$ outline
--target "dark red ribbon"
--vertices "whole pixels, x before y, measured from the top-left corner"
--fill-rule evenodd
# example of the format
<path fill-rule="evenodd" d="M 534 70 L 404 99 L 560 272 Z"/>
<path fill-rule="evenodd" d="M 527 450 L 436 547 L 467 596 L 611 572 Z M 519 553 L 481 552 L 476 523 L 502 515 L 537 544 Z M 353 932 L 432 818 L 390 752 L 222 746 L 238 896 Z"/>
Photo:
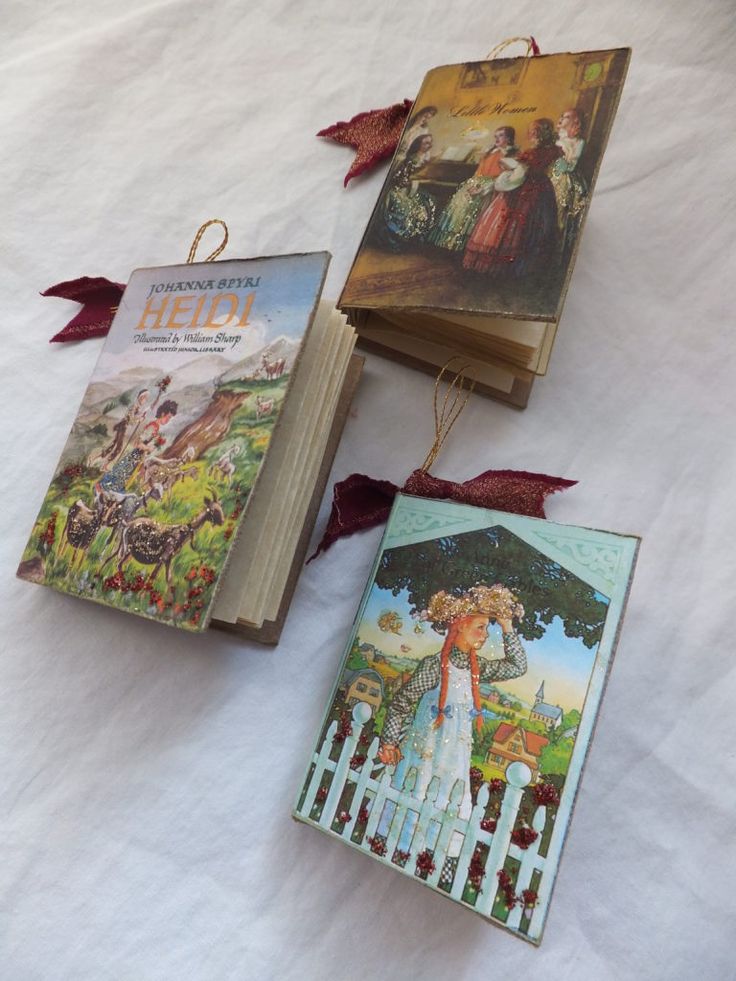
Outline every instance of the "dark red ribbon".
<path fill-rule="evenodd" d="M 62 330 L 51 338 L 51 342 L 63 342 L 83 340 L 88 338 L 106 336 L 123 293 L 125 286 L 102 277 L 83 277 L 59 283 L 45 290 L 41 295 L 58 297 L 73 300 L 82 304 L 82 309 Z"/>
<path fill-rule="evenodd" d="M 406 99 L 402 102 L 384 108 L 361 112 L 346 121 L 340 121 L 319 131 L 317 135 L 352 147 L 356 152 L 351 166 L 344 179 L 344 187 L 353 178 L 373 168 L 381 161 L 394 154 L 412 106 L 412 100 Z"/>
<path fill-rule="evenodd" d="M 409 477 L 402 488 L 386 480 L 379 480 L 363 474 L 355 473 L 334 485 L 332 508 L 325 532 L 316 551 L 309 561 L 315 558 L 340 538 L 382 524 L 387 520 L 396 494 L 400 492 L 426 498 L 447 499 L 488 509 L 504 511 L 534 517 L 545 518 L 544 501 L 549 494 L 574 486 L 577 481 L 524 471 L 502 470 L 488 470 L 475 477 L 461 483 L 438 478 L 418 468 Z"/>

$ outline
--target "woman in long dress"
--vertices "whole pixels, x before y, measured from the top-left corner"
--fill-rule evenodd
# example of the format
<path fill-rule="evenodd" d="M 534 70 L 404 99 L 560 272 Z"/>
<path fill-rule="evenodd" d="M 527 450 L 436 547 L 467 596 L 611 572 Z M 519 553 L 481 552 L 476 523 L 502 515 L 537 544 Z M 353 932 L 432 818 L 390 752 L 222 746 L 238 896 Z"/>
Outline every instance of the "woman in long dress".
<path fill-rule="evenodd" d="M 558 205 L 558 223 L 562 244 L 563 256 L 572 250 L 579 227 L 582 214 L 588 199 L 588 184 L 577 168 L 585 146 L 585 141 L 581 136 L 583 121 L 580 112 L 575 109 L 566 109 L 558 123 L 558 135 L 557 146 L 562 150 L 562 156 L 555 161 L 550 176 Z"/>
<path fill-rule="evenodd" d="M 460 185 L 446 206 L 429 236 L 429 241 L 438 246 L 453 251 L 462 251 L 478 219 L 481 210 L 494 188 L 495 179 L 511 169 L 510 160 L 519 152 L 514 145 L 515 131 L 513 127 L 504 126 L 497 129 L 494 134 L 494 143 L 481 159 L 473 176 Z"/>
<path fill-rule="evenodd" d="M 424 135 L 416 138 L 409 147 L 405 160 L 398 165 L 391 176 L 389 188 L 384 199 L 383 210 L 383 237 L 394 251 L 400 251 L 403 243 L 415 241 L 424 241 L 434 222 L 436 213 L 435 203 L 431 196 L 419 190 L 415 176 L 423 167 L 432 146 L 432 136 Z"/>
<path fill-rule="evenodd" d="M 543 118 L 533 121 L 529 130 L 530 147 L 518 156 L 514 170 L 498 179 L 495 184 L 495 193 L 489 205 L 482 213 L 468 241 L 463 261 L 464 268 L 486 274 L 517 277 L 551 264 L 558 245 L 557 203 L 548 171 L 563 151 L 555 142 L 556 133 L 551 120 Z"/>

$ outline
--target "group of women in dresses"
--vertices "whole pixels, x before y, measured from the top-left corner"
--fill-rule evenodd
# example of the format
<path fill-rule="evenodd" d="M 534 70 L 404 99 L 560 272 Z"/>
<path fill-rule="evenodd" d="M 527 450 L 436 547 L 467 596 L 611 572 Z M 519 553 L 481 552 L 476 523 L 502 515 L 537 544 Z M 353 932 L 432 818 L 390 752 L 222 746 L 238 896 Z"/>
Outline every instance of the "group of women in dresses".
<path fill-rule="evenodd" d="M 474 174 L 459 186 L 443 210 L 439 210 L 432 195 L 421 189 L 416 177 L 432 156 L 433 139 L 429 124 L 437 109 L 427 106 L 411 120 L 403 141 L 405 151 L 394 168 L 383 204 L 384 238 L 394 251 L 403 251 L 406 243 L 427 243 L 462 256 L 463 268 L 488 275 L 520 276 L 544 267 L 551 268 L 571 251 L 588 195 L 588 187 L 577 167 L 584 149 L 581 114 L 575 108 L 564 111 L 556 128 L 549 118 L 534 119 L 528 130 L 529 147 L 521 151 L 515 144 L 515 128 L 506 125 L 495 130 L 493 143 L 480 160 Z"/>

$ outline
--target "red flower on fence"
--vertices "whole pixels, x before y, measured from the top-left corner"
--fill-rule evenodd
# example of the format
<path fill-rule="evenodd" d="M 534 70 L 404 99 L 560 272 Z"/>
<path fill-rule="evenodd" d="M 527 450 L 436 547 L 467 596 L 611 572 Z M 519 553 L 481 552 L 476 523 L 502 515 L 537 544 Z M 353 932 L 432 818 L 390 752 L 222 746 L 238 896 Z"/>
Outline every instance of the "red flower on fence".
<path fill-rule="evenodd" d="M 365 804 L 360 807 L 357 818 L 357 823 L 362 824 L 367 823 L 369 816 L 369 807 Z"/>
<path fill-rule="evenodd" d="M 559 804 L 560 799 L 559 794 L 554 784 L 548 783 L 543 783 L 534 785 L 533 794 L 536 804 L 540 806 L 545 805 L 551 805 L 555 806 Z"/>
<path fill-rule="evenodd" d="M 477 767 L 471 766 L 469 772 L 471 794 L 474 800 L 483 782 L 483 772 Z"/>
<path fill-rule="evenodd" d="M 350 768 L 357 769 L 362 766 L 366 762 L 366 758 L 365 754 L 357 753 L 352 756 L 350 760 Z"/>
<path fill-rule="evenodd" d="M 417 855 L 416 864 L 416 872 L 426 877 L 430 875 L 435 871 L 436 867 L 433 861 L 433 857 L 432 853 L 429 849 L 425 849 Z"/>
<path fill-rule="evenodd" d="M 503 793 L 505 789 L 505 783 L 502 779 L 498 778 L 494 778 L 489 781 L 489 790 L 491 794 L 496 794 Z"/>
<path fill-rule="evenodd" d="M 490 833 L 494 833 L 496 831 L 497 823 L 495 819 L 486 818 L 480 821 L 480 828 L 485 831 Z"/>
<path fill-rule="evenodd" d="M 524 907 L 528 909 L 536 906 L 538 899 L 538 895 L 536 891 L 531 889 L 526 889 L 521 892 L 521 897 Z"/>
<path fill-rule="evenodd" d="M 512 878 L 503 868 L 497 872 L 500 889 L 503 896 L 506 907 L 509 911 L 516 906 L 518 900 L 515 892 Z"/>
<path fill-rule="evenodd" d="M 411 852 L 399 849 L 394 852 L 393 860 L 396 864 L 405 865 L 408 860 Z"/>
<path fill-rule="evenodd" d="M 317 791 L 315 798 L 317 802 L 322 803 L 327 799 L 328 793 L 328 787 L 320 787 Z"/>
<path fill-rule="evenodd" d="M 381 838 L 375 837 L 368 837 L 366 840 L 369 845 L 372 852 L 380 856 L 385 856 L 386 852 L 386 844 Z"/>
<path fill-rule="evenodd" d="M 348 823 L 351 819 L 351 815 L 347 810 L 343 810 L 338 814 L 338 819 L 340 823 L 344 824 Z"/>
<path fill-rule="evenodd" d="M 520 895 L 516 895 L 512 877 L 503 869 L 497 873 L 500 889 L 504 899 L 504 902 L 508 910 L 513 909 L 518 903 L 522 903 L 525 909 L 531 909 L 536 906 L 538 899 L 538 895 L 536 891 L 532 889 L 523 889 Z"/>
<path fill-rule="evenodd" d="M 485 867 L 477 848 L 472 857 L 468 867 L 468 881 L 477 892 L 481 892 L 481 885 L 485 872 Z"/>
<path fill-rule="evenodd" d="M 538 837 L 538 832 L 529 827 L 521 827 L 513 831 L 511 835 L 511 842 L 523 850 L 526 850 Z"/>
<path fill-rule="evenodd" d="M 338 727 L 333 739 L 333 743 L 341 743 L 345 741 L 345 739 L 352 735 L 352 730 L 349 718 L 347 712 L 342 712 L 338 723 Z"/>

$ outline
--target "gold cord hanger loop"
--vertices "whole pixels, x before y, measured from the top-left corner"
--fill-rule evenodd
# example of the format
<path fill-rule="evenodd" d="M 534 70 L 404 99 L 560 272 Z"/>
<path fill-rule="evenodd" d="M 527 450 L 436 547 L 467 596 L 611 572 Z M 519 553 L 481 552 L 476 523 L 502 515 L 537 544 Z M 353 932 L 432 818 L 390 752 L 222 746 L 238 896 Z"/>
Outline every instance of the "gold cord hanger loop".
<path fill-rule="evenodd" d="M 526 44 L 527 48 L 525 57 L 528 57 L 533 54 L 535 45 L 533 39 L 529 37 L 514 37 L 505 40 L 496 45 L 488 54 L 485 60 L 489 61 L 494 59 L 502 50 L 511 45 L 519 42 Z"/>
<path fill-rule="evenodd" d="M 223 229 L 224 237 L 220 245 L 203 261 L 206 262 L 214 261 L 223 251 L 228 243 L 229 235 L 228 229 L 226 224 L 223 220 L 216 218 L 208 221 L 201 225 L 196 234 L 192 243 L 187 260 L 187 264 L 191 264 L 195 262 L 195 256 L 201 240 L 204 234 L 208 228 L 215 225 L 219 225 Z"/>
<path fill-rule="evenodd" d="M 435 381 L 434 404 L 435 439 L 426 458 L 419 469 L 426 472 L 430 469 L 437 457 L 443 444 L 455 423 L 467 405 L 475 386 L 475 381 L 469 379 L 469 388 L 465 388 L 466 377 L 464 372 L 470 365 L 464 364 L 458 368 L 449 384 L 440 407 L 440 389 L 445 373 L 453 371 L 450 367 L 453 361 L 460 360 L 457 356 L 453 356 L 445 363 Z"/>

